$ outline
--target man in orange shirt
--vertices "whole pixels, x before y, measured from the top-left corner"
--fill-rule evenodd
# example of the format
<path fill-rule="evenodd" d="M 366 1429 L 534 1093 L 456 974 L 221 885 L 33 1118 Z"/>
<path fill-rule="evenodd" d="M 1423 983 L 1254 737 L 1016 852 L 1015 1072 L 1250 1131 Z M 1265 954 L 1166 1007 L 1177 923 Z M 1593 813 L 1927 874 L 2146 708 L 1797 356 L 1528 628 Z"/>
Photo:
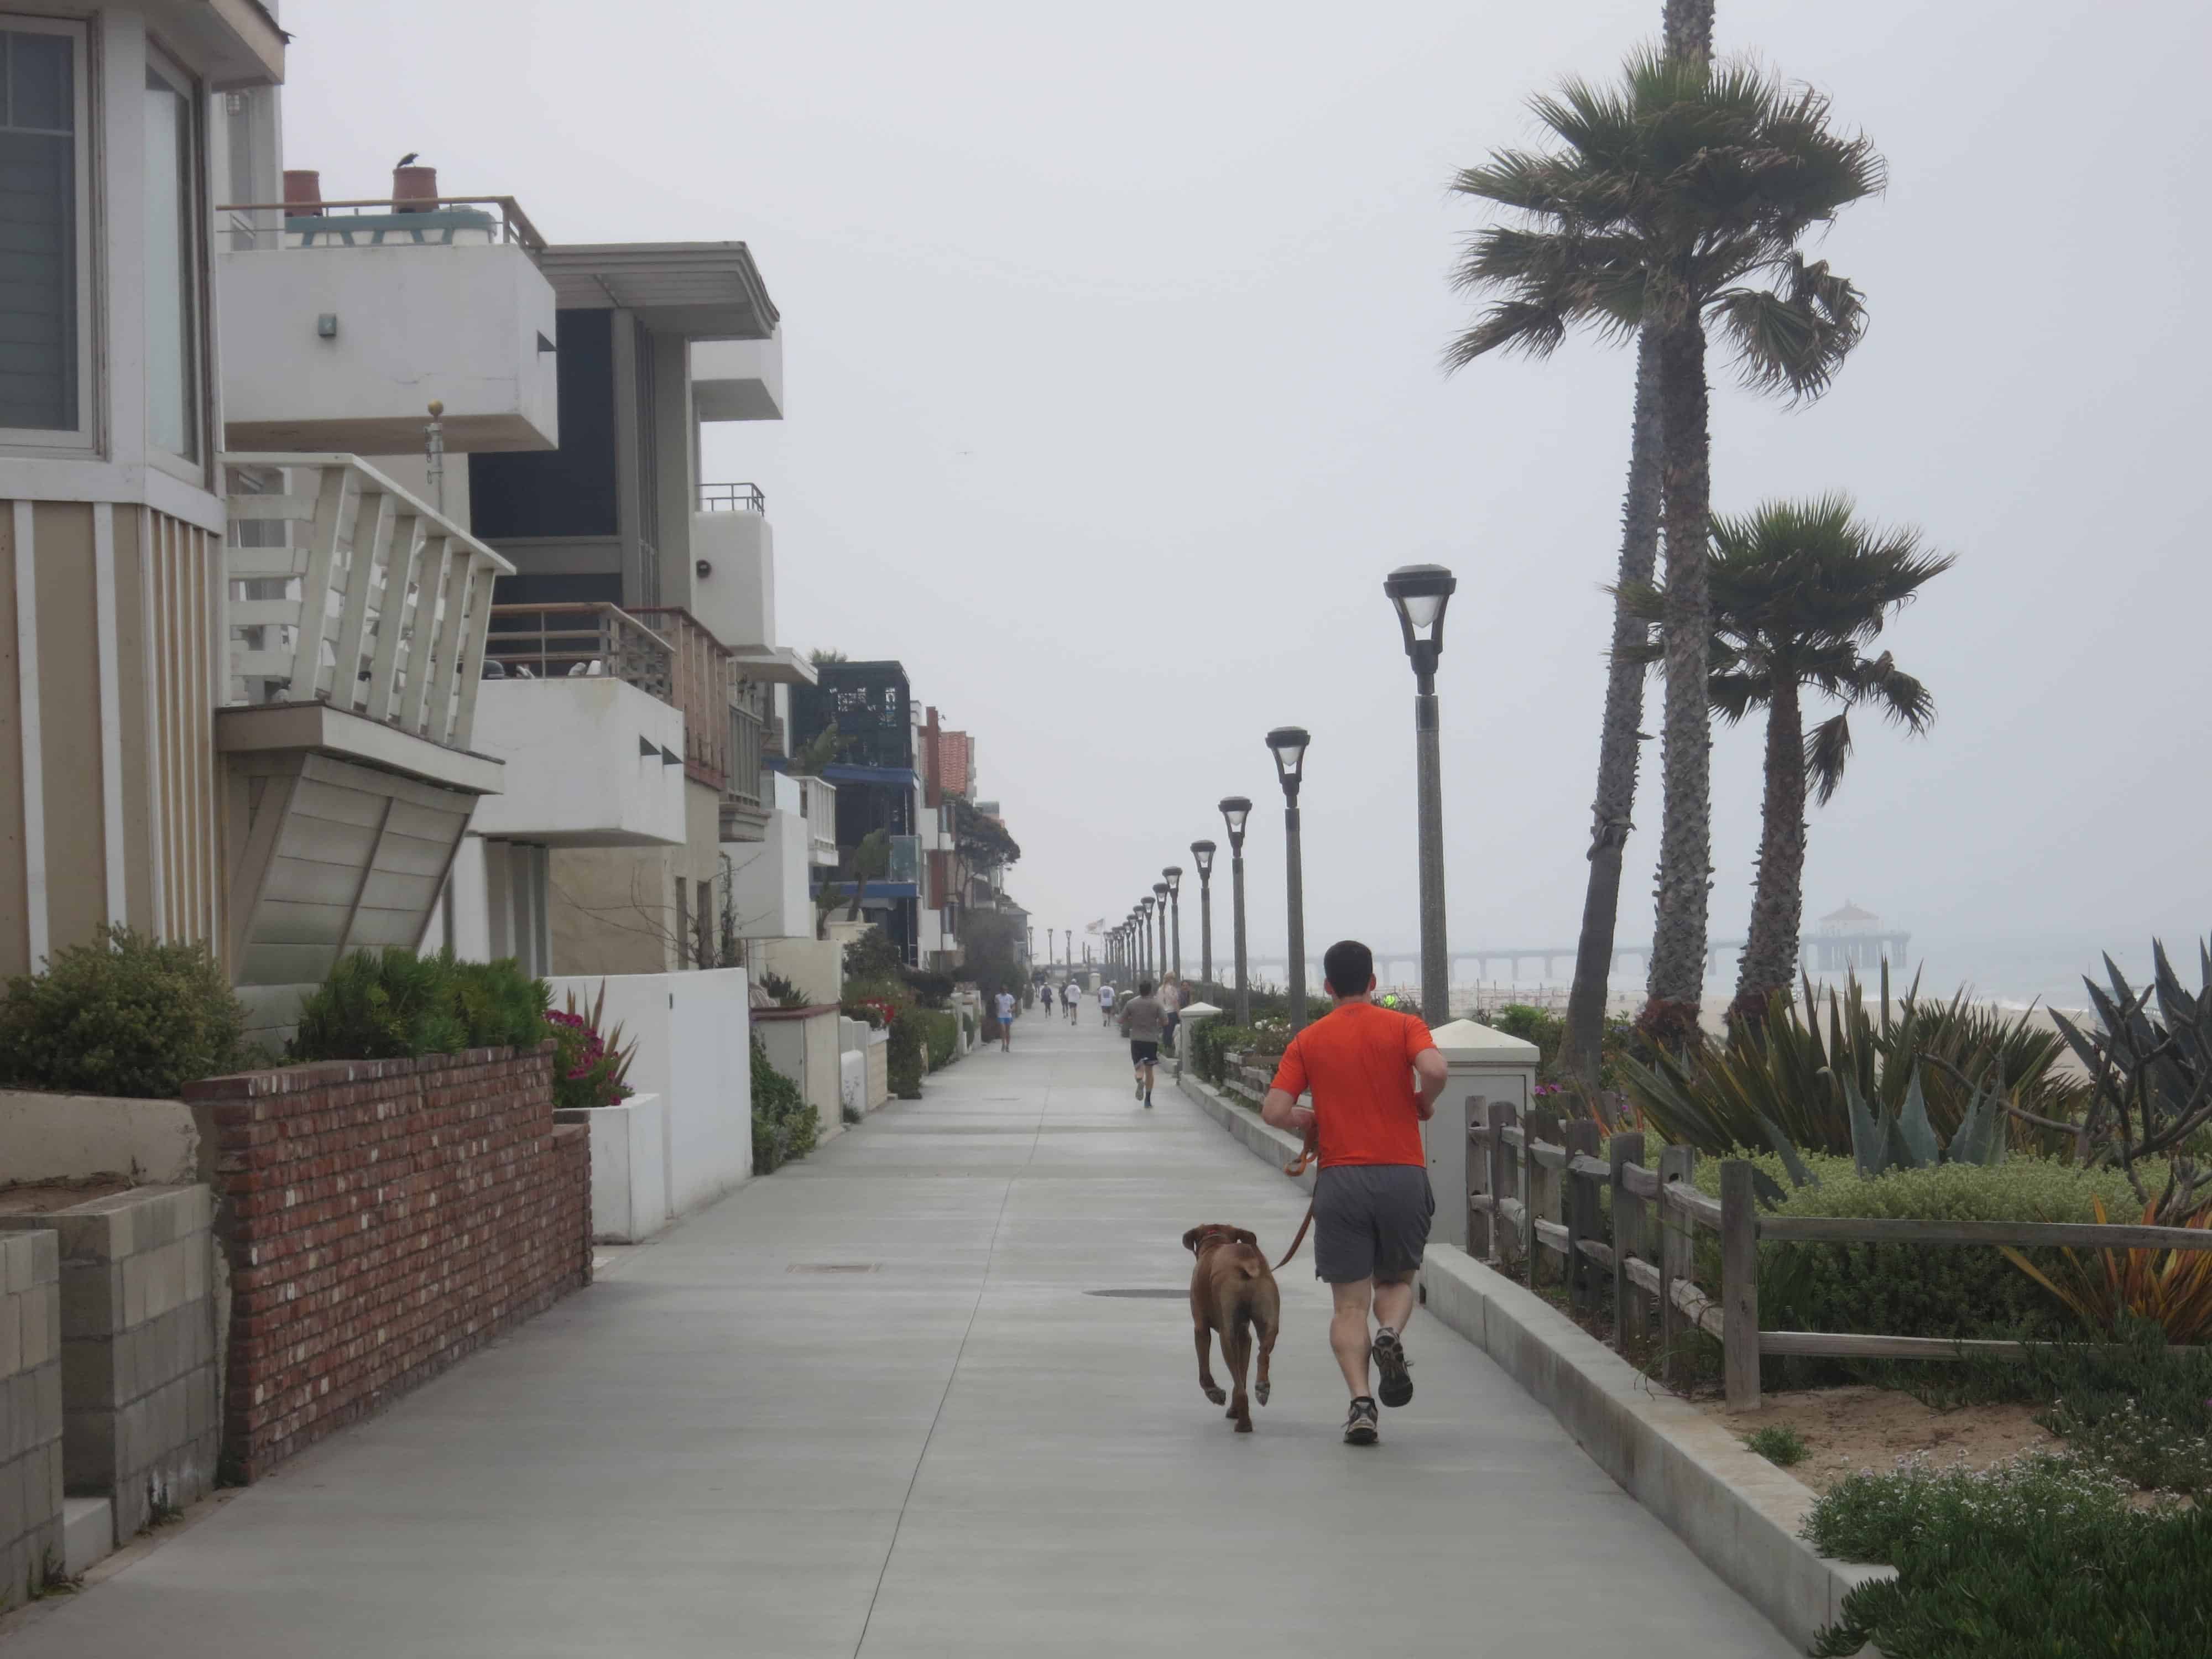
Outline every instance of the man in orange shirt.
<path fill-rule="evenodd" d="M 1419 1018 L 1382 1008 L 1369 1000 L 1375 985 L 1371 951 L 1349 939 L 1330 947 L 1322 964 L 1335 1006 L 1291 1042 L 1262 1106 L 1264 1121 L 1302 1135 L 1317 1124 L 1320 1164 L 1313 1202 L 1316 1275 L 1331 1285 L 1335 1302 L 1329 1340 L 1352 1396 L 1344 1438 L 1352 1445 L 1372 1445 L 1380 1437 L 1376 1400 L 1368 1394 L 1370 1358 L 1380 1376 L 1381 1402 L 1394 1407 L 1408 1403 L 1413 1392 L 1401 1337 L 1415 1306 L 1414 1275 L 1420 1264 L 1434 1208 L 1419 1124 L 1429 1120 L 1449 1079 L 1447 1065 Z M 1309 1091 L 1314 1103 L 1310 1110 L 1296 1103 Z"/>

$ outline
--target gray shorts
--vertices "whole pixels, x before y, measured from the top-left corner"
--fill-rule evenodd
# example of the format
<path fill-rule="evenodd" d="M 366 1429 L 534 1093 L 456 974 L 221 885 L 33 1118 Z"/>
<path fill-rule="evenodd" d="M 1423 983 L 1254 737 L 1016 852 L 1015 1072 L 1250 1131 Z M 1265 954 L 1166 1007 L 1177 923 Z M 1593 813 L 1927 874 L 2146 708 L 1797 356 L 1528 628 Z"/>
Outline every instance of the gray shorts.
<path fill-rule="evenodd" d="M 1316 1277 L 1332 1284 L 1352 1283 L 1372 1278 L 1403 1278 L 1419 1267 L 1435 1206 L 1425 1169 L 1417 1165 L 1339 1165 L 1320 1170 L 1313 1198 Z"/>

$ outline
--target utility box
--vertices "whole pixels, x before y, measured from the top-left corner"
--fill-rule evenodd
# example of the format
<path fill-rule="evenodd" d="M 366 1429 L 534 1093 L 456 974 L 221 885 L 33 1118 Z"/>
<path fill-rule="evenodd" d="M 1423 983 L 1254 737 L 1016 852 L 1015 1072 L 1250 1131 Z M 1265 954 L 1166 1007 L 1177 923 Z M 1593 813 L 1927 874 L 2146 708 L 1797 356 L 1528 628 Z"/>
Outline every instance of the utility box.
<path fill-rule="evenodd" d="M 1504 1103 L 1523 1113 L 1533 1104 L 1540 1054 L 1535 1045 L 1469 1020 L 1457 1020 L 1437 1029 L 1431 1036 L 1449 1066 L 1449 1080 L 1431 1121 L 1423 1127 L 1429 1172 L 1436 1207 L 1431 1238 L 1463 1249 L 1467 1246 L 1467 1164 L 1470 1127 L 1486 1115 L 1489 1103 Z"/>

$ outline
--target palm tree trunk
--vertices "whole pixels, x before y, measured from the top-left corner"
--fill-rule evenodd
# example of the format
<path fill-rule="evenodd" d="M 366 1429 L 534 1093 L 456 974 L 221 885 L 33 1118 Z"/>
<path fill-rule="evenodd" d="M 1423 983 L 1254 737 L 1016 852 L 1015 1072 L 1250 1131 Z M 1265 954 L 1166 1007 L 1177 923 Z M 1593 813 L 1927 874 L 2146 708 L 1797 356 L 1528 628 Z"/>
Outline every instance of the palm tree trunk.
<path fill-rule="evenodd" d="M 1666 0 L 1663 7 L 1662 47 L 1667 57 L 1711 63 L 1714 21 L 1714 0 Z"/>
<path fill-rule="evenodd" d="M 1806 848 L 1806 769 L 1800 689 L 1794 674 L 1778 663 L 1768 715 L 1761 843 L 1749 929 L 1730 1017 L 1759 1019 L 1770 996 L 1788 988 L 1795 976 L 1802 920 L 1802 878 Z"/>
<path fill-rule="evenodd" d="M 1639 766 L 1645 667 L 1626 657 L 1648 640 L 1647 626 L 1628 613 L 1626 599 L 1630 588 L 1649 585 L 1655 573 L 1662 502 L 1659 337 L 1655 326 L 1639 334 L 1629 473 L 1624 507 L 1619 584 L 1594 803 L 1589 873 L 1566 1022 L 1565 1059 L 1573 1073 L 1593 1091 L 1598 1086 L 1624 848 L 1630 829 Z"/>
<path fill-rule="evenodd" d="M 1684 1046 L 1696 1033 L 1706 963 L 1708 899 L 1711 873 L 1710 725 L 1707 683 L 1711 622 L 1706 564 L 1710 534 L 1709 404 L 1703 319 L 1693 311 L 1668 319 L 1661 343 L 1661 420 L 1664 466 L 1665 594 L 1662 623 L 1666 680 L 1662 762 L 1665 797 L 1657 879 L 1654 939 L 1644 1024 L 1652 1037 L 1672 1047 Z"/>

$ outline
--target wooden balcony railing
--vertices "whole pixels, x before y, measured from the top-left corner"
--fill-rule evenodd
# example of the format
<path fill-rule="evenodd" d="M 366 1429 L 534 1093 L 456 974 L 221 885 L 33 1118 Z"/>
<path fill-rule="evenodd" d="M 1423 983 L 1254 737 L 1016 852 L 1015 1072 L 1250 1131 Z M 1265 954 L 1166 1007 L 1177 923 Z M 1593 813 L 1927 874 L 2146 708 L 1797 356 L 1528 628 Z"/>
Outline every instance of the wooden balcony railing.
<path fill-rule="evenodd" d="M 672 701 L 685 717 L 685 765 L 688 776 L 720 793 L 729 792 L 734 775 L 732 753 L 738 733 L 731 716 L 737 679 L 731 653 L 698 621 L 680 606 L 640 607 L 633 613 L 667 642 L 672 652 Z M 757 796 L 757 777 L 749 781 Z M 757 745 L 752 760 L 757 771 Z"/>
<path fill-rule="evenodd" d="M 355 712 L 450 748 L 469 746 L 495 577 L 514 568 L 502 556 L 356 456 L 338 454 L 232 453 L 223 456 L 229 526 L 225 552 L 229 641 L 226 701 L 233 705 L 319 701 Z"/>

